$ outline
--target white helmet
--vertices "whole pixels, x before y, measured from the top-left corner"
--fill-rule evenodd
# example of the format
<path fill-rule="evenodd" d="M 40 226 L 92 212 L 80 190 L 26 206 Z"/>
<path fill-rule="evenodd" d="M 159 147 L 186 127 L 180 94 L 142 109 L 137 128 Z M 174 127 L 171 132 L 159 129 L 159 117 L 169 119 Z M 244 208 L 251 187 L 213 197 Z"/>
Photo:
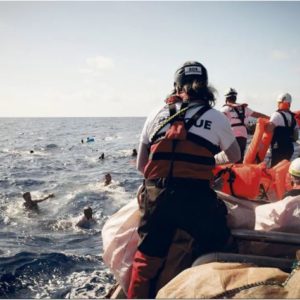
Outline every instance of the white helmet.
<path fill-rule="evenodd" d="M 289 169 L 289 173 L 294 176 L 299 177 L 300 177 L 300 158 L 297 158 L 291 162 Z"/>
<path fill-rule="evenodd" d="M 236 96 L 238 94 L 236 90 L 234 88 L 230 88 L 226 90 L 224 95 L 225 97 Z"/>
<path fill-rule="evenodd" d="M 277 102 L 286 102 L 291 104 L 292 100 L 292 96 L 288 93 L 282 93 L 284 94 L 280 94 L 277 98 Z"/>

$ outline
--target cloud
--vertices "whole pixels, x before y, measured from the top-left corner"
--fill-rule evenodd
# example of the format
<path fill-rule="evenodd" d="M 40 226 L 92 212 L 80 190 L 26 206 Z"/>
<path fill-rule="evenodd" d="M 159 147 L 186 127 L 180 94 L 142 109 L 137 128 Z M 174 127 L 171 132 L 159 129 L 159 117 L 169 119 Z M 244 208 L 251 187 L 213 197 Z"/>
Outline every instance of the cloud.
<path fill-rule="evenodd" d="M 115 64 L 113 59 L 109 57 L 101 56 L 94 56 L 96 57 L 92 57 L 86 58 L 84 66 L 80 67 L 79 71 L 81 74 L 94 76 L 98 77 L 101 73 L 111 71 L 115 68 Z"/>
<path fill-rule="evenodd" d="M 289 54 L 286 52 L 281 50 L 275 49 L 271 52 L 271 55 L 272 59 L 277 60 L 285 60 L 289 58 Z"/>
<path fill-rule="evenodd" d="M 102 56 L 97 56 L 95 57 L 91 57 L 86 59 L 86 63 L 89 69 L 98 70 L 100 71 L 105 70 L 110 70 L 114 68 L 114 62 L 111 58 Z"/>

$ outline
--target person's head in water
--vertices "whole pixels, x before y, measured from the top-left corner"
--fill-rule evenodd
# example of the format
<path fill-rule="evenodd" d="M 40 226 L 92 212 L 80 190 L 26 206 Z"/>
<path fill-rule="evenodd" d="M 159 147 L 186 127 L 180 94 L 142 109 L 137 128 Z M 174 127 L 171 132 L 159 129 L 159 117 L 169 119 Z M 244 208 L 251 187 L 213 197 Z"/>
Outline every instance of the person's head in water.
<path fill-rule="evenodd" d="M 104 155 L 105 156 L 103 152 L 99 157 L 99 159 L 104 159 Z"/>
<path fill-rule="evenodd" d="M 111 173 L 107 173 L 106 175 L 105 173 L 104 180 L 105 178 L 104 185 L 109 185 L 111 182 L 112 178 L 110 174 Z"/>
<path fill-rule="evenodd" d="M 230 88 L 225 92 L 224 97 L 225 95 L 225 102 L 228 103 L 232 103 L 232 104 L 236 103 L 237 98 L 237 94 L 238 94 L 236 90 L 234 88 Z"/>
<path fill-rule="evenodd" d="M 88 220 L 91 219 L 92 219 L 92 215 L 93 213 L 92 208 L 88 206 L 89 207 L 85 207 L 84 210 L 84 215 Z"/>
<path fill-rule="evenodd" d="M 23 195 L 23 200 L 24 198 L 25 202 L 30 203 L 32 202 L 32 200 L 30 192 L 25 192 Z"/>
<path fill-rule="evenodd" d="M 134 149 L 132 151 L 132 156 L 137 156 L 137 151 L 138 150 Z"/>

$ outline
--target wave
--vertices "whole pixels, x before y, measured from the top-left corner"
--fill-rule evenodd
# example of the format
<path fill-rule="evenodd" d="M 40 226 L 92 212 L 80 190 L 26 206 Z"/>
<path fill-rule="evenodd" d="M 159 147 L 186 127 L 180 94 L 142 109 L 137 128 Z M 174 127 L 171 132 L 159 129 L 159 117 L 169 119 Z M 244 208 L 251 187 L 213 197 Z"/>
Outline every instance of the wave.
<path fill-rule="evenodd" d="M 45 181 L 41 180 L 34 179 L 28 178 L 29 179 L 16 180 L 15 183 L 16 186 L 28 187 L 35 186 L 39 186 L 45 184 Z"/>
<path fill-rule="evenodd" d="M 97 269 L 103 268 L 103 262 L 101 257 L 69 255 L 62 253 L 43 253 L 21 252 L 11 257 L 0 258 L 0 290 L 1 298 L 38 298 L 47 296 L 53 298 L 60 298 L 65 297 L 68 293 L 73 295 L 87 292 L 92 289 L 87 283 L 88 281 L 96 283 L 103 281 L 103 293 L 107 282 L 106 270 L 98 273 L 94 271 L 96 266 Z M 94 285 L 95 293 L 99 286 Z M 110 275 L 112 284 L 114 282 Z"/>

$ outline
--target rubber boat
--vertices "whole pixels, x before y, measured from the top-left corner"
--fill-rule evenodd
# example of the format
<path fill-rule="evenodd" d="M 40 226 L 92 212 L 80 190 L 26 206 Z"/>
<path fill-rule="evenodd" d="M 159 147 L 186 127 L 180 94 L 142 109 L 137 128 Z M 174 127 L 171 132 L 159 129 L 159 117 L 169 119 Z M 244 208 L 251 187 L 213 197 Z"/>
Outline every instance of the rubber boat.
<path fill-rule="evenodd" d="M 273 298 L 276 293 L 282 298 L 290 297 L 295 298 L 300 298 L 300 291 L 298 282 L 288 285 L 284 284 L 287 279 L 297 275 L 299 280 L 300 260 L 300 216 L 299 212 L 300 202 L 300 196 L 293 200 L 288 199 L 271 203 L 264 201 L 256 201 L 237 198 L 219 191 L 218 195 L 225 203 L 228 209 L 228 223 L 237 242 L 237 251 L 208 253 L 195 259 L 190 247 L 191 243 L 190 237 L 182 231 L 176 234 L 172 245 L 173 249 L 167 258 L 168 269 L 161 273 L 158 281 L 157 298 L 210 298 L 235 297 L 256 298 L 255 294 L 243 296 L 240 292 L 249 290 L 255 287 L 264 287 L 268 292 L 269 282 L 275 282 L 272 288 L 276 289 L 257 298 Z M 138 242 L 137 228 L 139 219 L 138 205 L 136 199 L 133 199 L 108 220 L 102 230 L 104 252 L 103 259 L 114 275 L 118 283 L 111 290 L 106 298 L 126 298 L 126 289 L 129 283 L 132 261 Z M 195 283 L 204 282 L 210 286 L 205 288 Z M 298 218 L 289 218 L 298 210 Z M 286 209 L 287 207 L 291 208 L 291 203 L 295 209 Z M 278 216 L 275 220 L 272 214 Z M 288 210 L 289 216 L 285 215 Z M 293 290 L 296 294 L 292 295 Z"/>
<path fill-rule="evenodd" d="M 167 268 L 160 275 L 157 281 L 156 296 L 158 298 L 265 298 L 300 298 L 300 196 L 294 197 L 287 197 L 281 200 L 284 193 L 291 188 L 286 177 L 290 161 L 283 161 L 272 168 L 267 168 L 263 161 L 270 138 L 263 130 L 265 121 L 258 120 L 257 128 L 247 153 L 243 164 L 235 164 L 219 166 L 214 170 L 215 180 L 224 182 L 221 190 L 217 191 L 218 197 L 224 201 L 228 210 L 228 224 L 236 241 L 235 251 L 218 253 L 209 253 L 195 258 L 192 248 L 192 238 L 186 233 L 179 230 L 175 236 L 171 248 L 175 251 L 170 251 L 166 263 Z M 118 283 L 108 294 L 106 298 L 125 298 L 130 278 L 132 260 L 137 247 L 138 239 L 137 228 L 139 221 L 139 211 L 136 199 L 132 199 L 129 203 L 108 219 L 102 230 L 103 246 L 103 260 L 114 275 Z"/>

